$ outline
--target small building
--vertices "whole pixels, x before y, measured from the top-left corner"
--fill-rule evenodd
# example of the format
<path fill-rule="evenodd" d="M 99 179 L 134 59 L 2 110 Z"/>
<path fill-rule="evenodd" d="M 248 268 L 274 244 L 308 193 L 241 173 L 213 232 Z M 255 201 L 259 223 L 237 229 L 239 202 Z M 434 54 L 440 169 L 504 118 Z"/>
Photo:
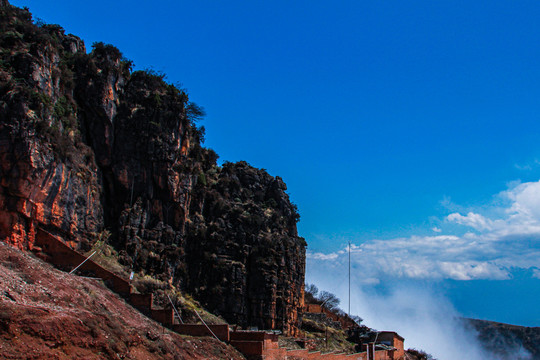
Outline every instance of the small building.
<path fill-rule="evenodd" d="M 404 338 L 395 332 L 391 331 L 379 331 L 377 338 L 377 343 L 383 344 L 392 347 L 396 349 L 394 353 L 394 359 L 401 359 L 404 355 Z"/>

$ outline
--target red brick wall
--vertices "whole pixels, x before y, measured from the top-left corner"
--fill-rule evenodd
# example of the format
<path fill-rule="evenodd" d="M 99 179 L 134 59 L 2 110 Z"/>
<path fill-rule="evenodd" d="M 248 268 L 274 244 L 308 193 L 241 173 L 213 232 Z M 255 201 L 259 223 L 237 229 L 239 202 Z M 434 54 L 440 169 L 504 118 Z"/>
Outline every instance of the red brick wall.
<path fill-rule="evenodd" d="M 264 341 L 265 339 L 269 339 L 272 334 L 268 334 L 262 331 L 233 331 L 235 332 L 231 332 L 230 336 L 231 340 L 253 341 Z"/>
<path fill-rule="evenodd" d="M 193 336 L 213 336 L 204 325 L 196 324 L 175 324 L 172 329 L 177 332 L 181 334 Z M 226 324 L 222 325 L 207 325 L 217 337 L 221 340 L 225 342 L 229 342 L 230 338 L 229 333 L 229 326 Z"/>
<path fill-rule="evenodd" d="M 283 360 L 287 359 L 287 360 L 291 359 L 287 356 L 287 350 L 284 348 L 278 348 L 280 349 L 275 349 L 265 350 L 264 353 L 264 360 Z"/>
<path fill-rule="evenodd" d="M 308 352 L 306 359 L 307 360 L 317 360 L 321 359 L 321 352 L 317 352 L 319 351 L 315 352 Z"/>
<path fill-rule="evenodd" d="M 240 351 L 243 354 L 247 356 L 262 356 L 264 351 L 263 346 L 264 342 L 254 341 L 232 340 L 231 339 L 230 344 Z"/>
<path fill-rule="evenodd" d="M 140 310 L 145 311 L 149 311 L 152 305 L 153 295 L 151 294 L 143 294 L 133 293 L 131 294 L 130 295 L 130 301 L 131 305 Z"/>
<path fill-rule="evenodd" d="M 349 356 L 344 359 L 349 360 L 353 360 L 351 359 L 358 360 L 367 360 L 367 354 L 365 353 L 357 353 L 359 354 L 347 355 Z"/>
<path fill-rule="evenodd" d="M 246 332 L 232 332 L 230 344 L 235 347 L 249 359 L 268 360 L 367 360 L 366 353 L 345 354 L 341 353 L 322 353 L 318 351 L 312 352 L 305 349 L 291 350 L 287 350 L 283 348 L 277 348 L 277 342 L 273 338 L 275 335 L 262 332 Z M 390 355 L 385 351 L 377 351 L 373 360 L 391 360 Z"/>
<path fill-rule="evenodd" d="M 156 321 L 166 326 L 170 326 L 173 325 L 173 309 L 171 308 L 169 309 L 152 309 L 151 312 L 151 318 Z"/>
<path fill-rule="evenodd" d="M 303 349 L 299 350 L 289 350 L 287 353 L 287 359 L 290 360 L 302 360 L 306 358 L 309 350 Z"/>
<path fill-rule="evenodd" d="M 366 360 L 366 353 L 345 354 L 337 353 L 325 353 L 325 354 L 318 352 L 307 352 L 307 350 L 289 350 L 287 353 L 287 360 Z"/>
<path fill-rule="evenodd" d="M 74 268 L 82 263 L 87 258 L 68 246 L 68 245 L 58 238 L 38 228 L 36 239 L 36 244 L 51 256 L 51 262 L 58 266 L 68 266 Z M 82 271 L 91 271 L 98 277 L 102 278 L 114 291 L 122 295 L 129 295 L 131 292 L 131 287 L 128 281 L 101 267 L 90 259 L 83 264 L 79 269 Z"/>
<path fill-rule="evenodd" d="M 324 359 L 327 360 L 364 360 L 366 359 L 365 354 L 359 353 L 355 353 L 357 354 L 333 354 L 329 355 Z"/>
<path fill-rule="evenodd" d="M 404 341 L 398 338 L 395 338 L 394 344 L 393 346 L 397 349 L 394 354 L 394 358 L 396 359 L 400 359 L 402 356 L 403 358 L 405 353 L 404 348 Z"/>
<path fill-rule="evenodd" d="M 374 356 L 374 360 L 392 360 L 388 351 L 384 350 L 378 350 L 380 351 L 375 351 Z"/>
<path fill-rule="evenodd" d="M 278 341 L 277 341 L 273 339 L 265 339 L 264 342 L 264 347 L 266 350 L 273 349 L 277 349 L 279 346 Z"/>

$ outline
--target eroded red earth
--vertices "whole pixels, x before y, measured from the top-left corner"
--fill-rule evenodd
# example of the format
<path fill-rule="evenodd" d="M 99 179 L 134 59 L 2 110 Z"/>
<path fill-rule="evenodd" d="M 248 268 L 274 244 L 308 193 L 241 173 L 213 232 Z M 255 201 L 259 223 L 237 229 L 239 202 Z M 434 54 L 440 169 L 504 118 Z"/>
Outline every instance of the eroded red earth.
<path fill-rule="evenodd" d="M 210 338 L 193 338 L 181 336 L 164 328 L 140 313 L 103 285 L 100 281 L 67 274 L 38 259 L 31 254 L 22 252 L 0 241 L 0 358 L 6 359 L 245 359 L 233 348 Z"/>

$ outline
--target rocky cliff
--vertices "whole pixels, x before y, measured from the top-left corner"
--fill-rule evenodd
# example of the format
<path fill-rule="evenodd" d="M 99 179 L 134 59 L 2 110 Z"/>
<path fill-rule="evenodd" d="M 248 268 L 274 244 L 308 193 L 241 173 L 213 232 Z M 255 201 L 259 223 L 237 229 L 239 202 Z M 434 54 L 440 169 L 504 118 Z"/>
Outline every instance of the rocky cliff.
<path fill-rule="evenodd" d="M 3 1 L 0 8 L 0 238 L 22 249 L 32 249 L 38 227 L 62 237 L 71 246 L 83 250 L 106 238 L 118 251 L 121 264 L 138 273 L 148 274 L 193 294 L 208 309 L 239 325 L 281 329 L 294 333 L 298 310 L 302 307 L 305 260 L 305 242 L 296 232 L 297 209 L 289 200 L 283 181 L 245 163 L 216 165 L 217 154 L 201 145 L 205 129 L 195 124 L 202 114 L 198 106 L 190 102 L 186 92 L 166 83 L 161 75 L 151 71 L 131 71 L 131 64 L 114 46 L 96 43 L 88 54 L 83 42 L 77 36 L 65 34 L 59 25 L 34 24 L 29 11 L 14 7 Z"/>

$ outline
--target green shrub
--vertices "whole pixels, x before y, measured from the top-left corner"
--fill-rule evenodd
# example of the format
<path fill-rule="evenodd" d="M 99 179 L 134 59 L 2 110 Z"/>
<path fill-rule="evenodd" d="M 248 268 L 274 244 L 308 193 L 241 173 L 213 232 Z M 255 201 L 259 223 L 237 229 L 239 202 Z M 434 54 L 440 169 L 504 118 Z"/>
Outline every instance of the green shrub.
<path fill-rule="evenodd" d="M 143 275 L 142 277 L 136 276 L 133 284 L 139 292 L 144 294 L 147 293 L 152 293 L 157 290 L 167 289 L 168 285 L 166 282 L 156 279 L 149 275 Z"/>
<path fill-rule="evenodd" d="M 68 106 L 68 102 L 65 96 L 61 96 L 57 101 L 54 106 L 54 114 L 57 119 L 60 119 L 70 114 L 70 110 Z"/>
<path fill-rule="evenodd" d="M 202 171 L 200 174 L 199 172 L 198 179 L 198 183 L 199 183 L 205 186 L 207 185 L 207 182 L 205 174 Z"/>
<path fill-rule="evenodd" d="M 91 55 L 99 59 L 103 59 L 109 57 L 113 60 L 119 60 L 123 59 L 123 56 L 119 49 L 114 46 L 110 44 L 106 44 L 102 42 L 94 42 L 92 45 L 92 49 Z"/>

